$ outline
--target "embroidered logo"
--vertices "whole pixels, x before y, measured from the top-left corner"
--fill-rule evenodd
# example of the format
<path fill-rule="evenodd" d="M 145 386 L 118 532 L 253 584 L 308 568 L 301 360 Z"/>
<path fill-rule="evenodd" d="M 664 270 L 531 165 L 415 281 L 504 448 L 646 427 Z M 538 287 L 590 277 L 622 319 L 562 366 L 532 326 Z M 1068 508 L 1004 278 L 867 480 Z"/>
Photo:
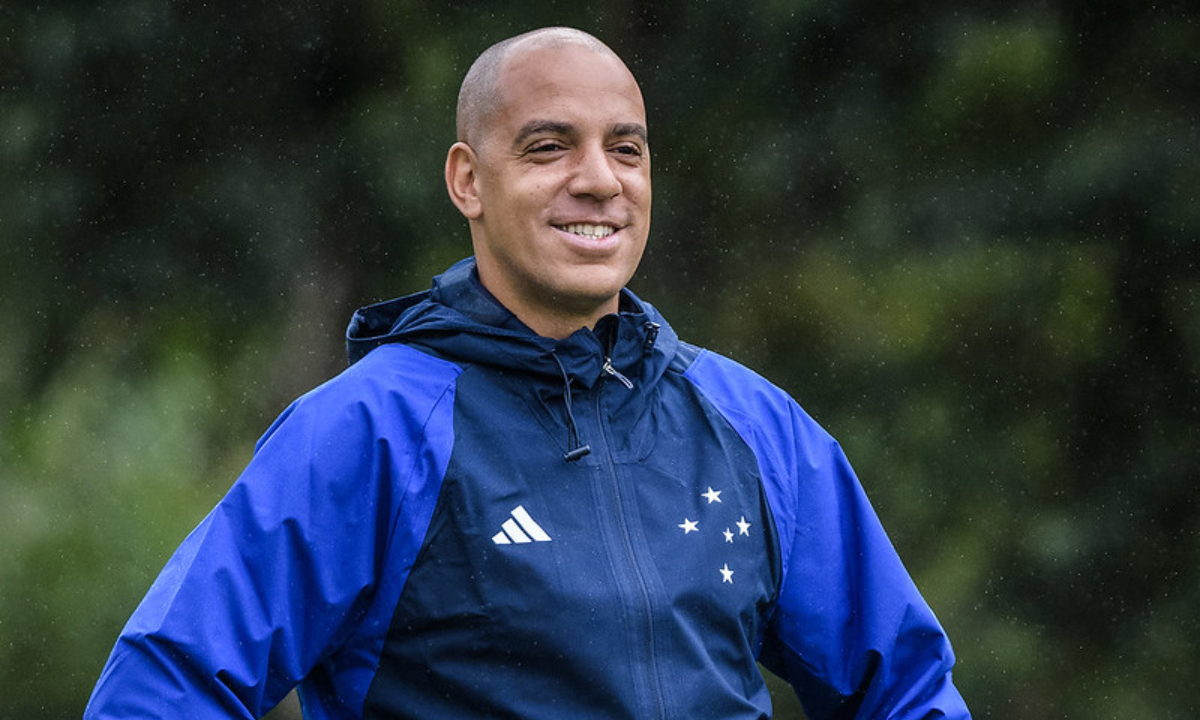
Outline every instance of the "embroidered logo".
<path fill-rule="evenodd" d="M 511 517 L 502 524 L 502 530 L 492 537 L 492 541 L 497 545 L 522 544 L 534 542 L 548 542 L 552 539 L 544 530 L 529 514 L 522 506 L 518 506 L 511 511 Z"/>

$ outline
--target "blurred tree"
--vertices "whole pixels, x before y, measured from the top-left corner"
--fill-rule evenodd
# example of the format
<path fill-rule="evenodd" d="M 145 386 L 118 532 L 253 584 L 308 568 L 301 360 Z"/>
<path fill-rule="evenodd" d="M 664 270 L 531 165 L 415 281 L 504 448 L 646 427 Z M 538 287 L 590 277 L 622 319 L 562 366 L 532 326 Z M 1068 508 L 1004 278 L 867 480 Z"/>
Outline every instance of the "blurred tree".
<path fill-rule="evenodd" d="M 619 0 L 599 10 L 563 3 L 355 0 L 347 3 L 53 2 L 0 10 L 0 582 L 0 717 L 58 717 L 79 712 L 121 624 L 174 546 L 231 482 L 260 432 L 288 400 L 339 369 L 342 324 L 354 306 L 426 287 L 430 276 L 470 250 L 465 231 L 439 181 L 459 80 L 471 59 L 492 41 L 535 26 L 562 22 L 595 32 L 628 59 L 649 101 L 656 193 L 652 244 L 634 288 L 659 306 L 686 337 L 746 361 L 794 393 L 845 445 L 902 553 L 957 644 L 960 684 L 979 717 L 1047 718 L 1190 717 L 1200 713 L 1185 681 L 1199 670 L 1200 518 L 1191 488 L 1200 431 L 1200 270 L 1197 266 L 1200 93 L 1187 82 L 1200 64 L 1200 12 L 1189 3 L 775 2 L 747 5 Z"/>

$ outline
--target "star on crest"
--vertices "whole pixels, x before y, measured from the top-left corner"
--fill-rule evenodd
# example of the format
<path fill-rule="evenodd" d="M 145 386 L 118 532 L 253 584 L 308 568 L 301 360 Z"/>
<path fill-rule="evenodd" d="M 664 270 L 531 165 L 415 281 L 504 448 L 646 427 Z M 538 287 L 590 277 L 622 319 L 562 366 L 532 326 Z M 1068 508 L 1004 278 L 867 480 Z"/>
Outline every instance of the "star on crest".
<path fill-rule="evenodd" d="M 727 562 L 719 571 L 722 576 L 722 582 L 732 584 L 732 576 L 734 572 L 733 570 L 729 569 Z"/>
<path fill-rule="evenodd" d="M 739 534 L 741 535 L 750 536 L 748 531 L 751 525 L 750 523 L 745 520 L 743 515 L 740 520 L 736 524 L 739 528 Z"/>
<path fill-rule="evenodd" d="M 702 497 L 706 498 L 709 504 L 716 502 L 720 503 L 722 501 L 720 497 L 722 491 L 718 491 L 709 486 L 706 493 L 702 493 Z"/>
<path fill-rule="evenodd" d="M 694 521 L 690 520 L 685 517 L 684 522 L 676 526 L 683 529 L 685 535 L 691 532 L 698 532 L 698 521 Z"/>

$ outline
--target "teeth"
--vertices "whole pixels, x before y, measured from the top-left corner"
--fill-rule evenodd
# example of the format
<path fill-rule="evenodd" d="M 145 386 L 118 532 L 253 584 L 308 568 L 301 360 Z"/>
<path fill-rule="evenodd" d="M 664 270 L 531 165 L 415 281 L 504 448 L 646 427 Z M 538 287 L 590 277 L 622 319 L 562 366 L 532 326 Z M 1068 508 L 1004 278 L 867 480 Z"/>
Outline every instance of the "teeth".
<path fill-rule="evenodd" d="M 578 223 L 561 226 L 560 229 L 570 233 L 594 239 L 604 238 L 612 234 L 616 231 L 614 227 L 609 225 L 598 225 Z"/>

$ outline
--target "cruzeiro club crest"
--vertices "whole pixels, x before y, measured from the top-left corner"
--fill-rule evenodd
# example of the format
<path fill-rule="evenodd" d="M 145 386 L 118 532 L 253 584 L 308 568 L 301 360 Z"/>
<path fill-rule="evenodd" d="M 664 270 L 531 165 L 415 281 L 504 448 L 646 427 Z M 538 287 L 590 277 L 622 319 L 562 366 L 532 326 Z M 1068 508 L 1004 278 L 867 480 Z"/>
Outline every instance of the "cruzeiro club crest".
<path fill-rule="evenodd" d="M 735 545 L 743 538 L 750 538 L 752 525 L 742 514 L 727 511 L 721 497 L 722 491 L 709 486 L 701 496 L 707 502 L 701 506 L 701 512 L 696 518 L 686 517 L 677 526 L 686 535 L 696 534 L 698 539 L 711 537 L 711 533 L 720 533 L 723 545 Z M 736 569 L 736 553 L 728 552 L 728 559 L 721 566 L 713 569 L 714 577 L 719 576 L 721 584 L 734 584 Z M 734 566 L 730 566 L 730 560 L 734 562 Z"/>

